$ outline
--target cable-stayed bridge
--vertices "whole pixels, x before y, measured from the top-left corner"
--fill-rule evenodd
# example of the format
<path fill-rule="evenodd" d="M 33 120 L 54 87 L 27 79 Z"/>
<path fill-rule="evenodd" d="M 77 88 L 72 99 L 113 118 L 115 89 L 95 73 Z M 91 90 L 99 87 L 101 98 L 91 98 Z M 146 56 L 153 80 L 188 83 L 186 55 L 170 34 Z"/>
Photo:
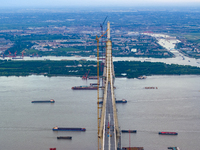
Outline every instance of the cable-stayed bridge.
<path fill-rule="evenodd" d="M 103 86 L 103 96 L 102 98 L 103 102 L 102 107 L 97 106 L 99 107 L 97 108 L 101 108 L 101 110 L 98 114 L 98 137 L 100 142 L 98 142 L 98 149 L 105 150 L 115 150 L 120 149 L 121 145 L 120 139 L 121 139 L 120 131 L 118 123 L 117 111 L 116 107 L 114 89 L 114 82 L 115 76 L 113 63 L 112 54 L 112 43 L 110 39 L 110 24 L 108 21 L 107 26 L 107 32 L 106 51 L 106 55 L 104 64 L 103 79 L 102 88 Z M 103 35 L 99 38 L 97 38 L 97 52 L 98 50 L 99 45 L 98 41 Z M 99 55 L 97 55 L 97 63 L 99 63 Z M 99 76 L 98 78 L 98 86 L 99 84 Z M 98 98 L 99 96 L 99 90 L 98 92 Z"/>

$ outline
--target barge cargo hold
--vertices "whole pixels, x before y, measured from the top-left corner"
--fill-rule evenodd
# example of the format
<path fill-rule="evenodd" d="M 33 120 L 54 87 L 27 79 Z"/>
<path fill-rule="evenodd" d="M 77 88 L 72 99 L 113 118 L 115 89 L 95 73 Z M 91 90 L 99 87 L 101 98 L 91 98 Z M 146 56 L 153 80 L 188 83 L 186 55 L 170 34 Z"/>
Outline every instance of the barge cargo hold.
<path fill-rule="evenodd" d="M 30 103 L 54 103 L 56 102 L 52 99 L 50 100 L 38 101 L 33 101 Z"/>
<path fill-rule="evenodd" d="M 84 128 L 69 128 L 57 127 L 58 126 L 55 127 L 51 130 L 56 131 L 86 131 L 86 129 Z"/>
<path fill-rule="evenodd" d="M 137 130 L 121 130 L 122 133 L 137 133 Z"/>
<path fill-rule="evenodd" d="M 142 147 L 122 147 L 122 150 L 144 150 L 144 148 Z"/>
<path fill-rule="evenodd" d="M 73 89 L 71 90 L 97 90 L 98 87 L 96 86 L 76 86 L 71 88 Z"/>
<path fill-rule="evenodd" d="M 70 139 L 71 141 L 72 137 L 70 136 L 59 136 L 61 137 L 57 137 L 57 139 Z"/>
<path fill-rule="evenodd" d="M 160 132 L 157 134 L 164 135 L 178 135 L 178 133 L 176 132 Z"/>

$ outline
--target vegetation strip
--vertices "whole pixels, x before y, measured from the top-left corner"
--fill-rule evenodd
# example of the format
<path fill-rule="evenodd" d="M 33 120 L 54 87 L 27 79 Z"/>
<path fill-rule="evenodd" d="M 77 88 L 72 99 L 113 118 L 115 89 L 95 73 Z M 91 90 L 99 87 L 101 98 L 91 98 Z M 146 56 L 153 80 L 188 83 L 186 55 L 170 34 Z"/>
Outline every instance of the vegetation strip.
<path fill-rule="evenodd" d="M 53 76 L 83 76 L 85 73 L 89 71 L 89 76 L 95 76 L 97 71 L 96 62 L 94 61 L 88 61 L 82 60 L 78 61 L 72 60 L 58 61 L 52 61 L 48 60 L 44 61 L 20 61 L 4 60 L 0 60 L 0 76 L 26 76 L 34 74 L 38 75 Z M 200 68 L 196 67 L 179 65 L 173 64 L 168 64 L 157 62 L 149 62 L 131 61 L 133 62 L 125 61 L 117 61 L 119 62 L 114 62 L 114 67 L 116 77 L 136 78 L 142 75 L 150 76 L 151 75 L 196 75 L 200 75 Z M 101 75 L 102 73 L 103 67 L 103 63 L 99 63 L 101 64 L 100 69 Z"/>

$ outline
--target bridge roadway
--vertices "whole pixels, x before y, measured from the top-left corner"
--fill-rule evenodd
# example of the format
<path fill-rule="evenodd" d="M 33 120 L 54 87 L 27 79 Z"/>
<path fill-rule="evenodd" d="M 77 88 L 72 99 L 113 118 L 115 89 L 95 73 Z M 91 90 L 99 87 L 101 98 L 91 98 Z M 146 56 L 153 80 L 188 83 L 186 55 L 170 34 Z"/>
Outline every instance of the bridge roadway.
<path fill-rule="evenodd" d="M 121 137 L 118 125 L 118 122 L 117 113 L 115 100 L 113 79 L 114 81 L 112 74 L 108 75 L 111 78 L 109 79 L 108 80 L 107 78 L 104 90 L 104 98 L 102 108 L 101 120 L 101 124 L 99 138 L 102 139 L 101 146 L 101 150 L 116 150 L 121 147 L 120 142 L 120 137 Z M 111 71 L 112 69 L 112 67 L 108 67 L 106 68 L 110 68 Z M 109 74 L 110 70 L 106 73 Z M 112 66 L 111 63 L 110 66 Z"/>
<path fill-rule="evenodd" d="M 111 91 L 111 87 L 110 83 L 108 83 L 107 92 L 107 96 L 106 109 L 105 118 L 104 135 L 104 150 L 113 150 L 117 149 L 114 147 L 116 147 L 115 140 L 114 124 L 113 109 Z"/>

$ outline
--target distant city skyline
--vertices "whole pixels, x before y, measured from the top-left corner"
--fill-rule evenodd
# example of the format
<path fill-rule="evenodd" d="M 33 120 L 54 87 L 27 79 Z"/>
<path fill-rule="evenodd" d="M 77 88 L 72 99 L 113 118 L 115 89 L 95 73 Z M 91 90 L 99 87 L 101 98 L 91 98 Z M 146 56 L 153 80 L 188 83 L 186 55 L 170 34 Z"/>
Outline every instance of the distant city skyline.
<path fill-rule="evenodd" d="M 144 0 L 140 2 L 138 2 L 131 0 L 101 0 L 96 1 L 90 0 L 75 0 L 71 1 L 67 0 L 36 0 L 32 1 L 22 0 L 1 0 L 1 8 L 4 7 L 53 7 L 51 6 L 59 7 L 63 6 L 64 7 L 76 6 L 80 7 L 93 6 L 112 6 L 110 7 L 119 6 L 196 6 L 196 5 L 200 6 L 200 0 Z"/>

